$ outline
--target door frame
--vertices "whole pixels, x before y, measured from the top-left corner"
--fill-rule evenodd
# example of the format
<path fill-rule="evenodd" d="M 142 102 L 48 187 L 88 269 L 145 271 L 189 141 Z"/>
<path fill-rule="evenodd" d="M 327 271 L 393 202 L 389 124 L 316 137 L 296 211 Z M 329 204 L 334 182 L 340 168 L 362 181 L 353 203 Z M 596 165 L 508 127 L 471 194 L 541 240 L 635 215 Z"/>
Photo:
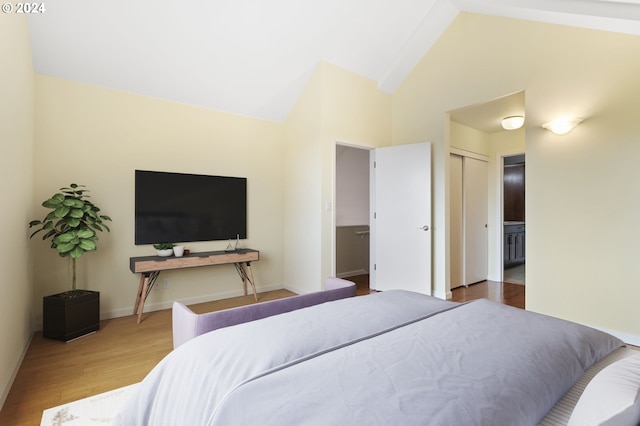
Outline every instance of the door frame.
<path fill-rule="evenodd" d="M 497 193 L 499 194 L 498 200 L 498 211 L 496 229 L 499 229 L 498 236 L 498 257 L 497 262 L 499 266 L 497 269 L 500 282 L 504 282 L 504 176 L 505 158 L 518 156 L 521 155 L 525 156 L 525 165 L 526 163 L 526 154 L 523 150 L 518 152 L 506 153 L 499 153 L 497 164 L 499 164 L 499 173 L 496 173 L 497 179 L 497 185 L 499 189 Z M 526 183 L 527 181 L 525 176 L 525 195 L 526 193 Z M 525 196 L 525 212 L 526 210 L 526 194 Z"/>
<path fill-rule="evenodd" d="M 338 146 L 341 146 L 369 151 L 370 151 L 376 148 L 373 146 L 361 143 L 349 142 L 342 139 L 334 139 L 332 155 L 332 182 L 331 205 L 324 205 L 325 209 L 331 211 L 331 226 L 332 230 L 331 237 L 331 272 L 332 276 L 336 276 L 337 262 L 337 241 L 336 234 L 337 230 L 336 215 L 336 201 L 338 181 L 337 176 L 337 158 L 336 154 Z"/>

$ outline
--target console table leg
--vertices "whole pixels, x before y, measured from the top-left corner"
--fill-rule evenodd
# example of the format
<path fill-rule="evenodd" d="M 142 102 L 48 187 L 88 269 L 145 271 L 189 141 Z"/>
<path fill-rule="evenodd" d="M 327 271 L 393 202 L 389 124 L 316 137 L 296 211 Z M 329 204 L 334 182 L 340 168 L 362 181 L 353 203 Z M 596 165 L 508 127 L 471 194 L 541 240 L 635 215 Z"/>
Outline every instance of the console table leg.
<path fill-rule="evenodd" d="M 250 262 L 246 262 L 248 274 L 248 280 L 253 290 L 255 300 L 258 301 L 256 289 L 253 276 Z"/>
<path fill-rule="evenodd" d="M 247 281 L 251 285 L 253 292 L 255 301 L 258 301 L 256 289 L 252 272 L 250 262 L 246 262 L 247 267 L 246 271 L 243 264 L 243 263 L 239 262 L 234 264 L 238 273 L 241 278 L 243 283 L 244 293 L 246 295 L 248 294 L 247 289 Z"/>
<path fill-rule="evenodd" d="M 136 303 L 134 309 L 134 316 L 137 312 L 138 317 L 137 321 L 138 325 L 141 321 L 141 320 L 145 302 L 147 297 L 149 293 L 153 287 L 160 272 L 158 271 L 154 271 L 149 273 L 143 273 L 141 277 L 138 294 L 136 298 Z"/>
<path fill-rule="evenodd" d="M 137 291 L 136 296 L 133 312 L 133 316 L 137 314 L 141 299 L 146 274 L 141 274 L 140 279 L 139 286 Z"/>
<path fill-rule="evenodd" d="M 149 286 L 149 275 L 147 274 L 143 274 L 144 278 L 143 288 L 142 289 L 141 296 L 141 300 L 139 306 L 137 322 L 139 324 L 141 321 L 142 315 L 144 308 L 144 306 L 148 292 Z"/>

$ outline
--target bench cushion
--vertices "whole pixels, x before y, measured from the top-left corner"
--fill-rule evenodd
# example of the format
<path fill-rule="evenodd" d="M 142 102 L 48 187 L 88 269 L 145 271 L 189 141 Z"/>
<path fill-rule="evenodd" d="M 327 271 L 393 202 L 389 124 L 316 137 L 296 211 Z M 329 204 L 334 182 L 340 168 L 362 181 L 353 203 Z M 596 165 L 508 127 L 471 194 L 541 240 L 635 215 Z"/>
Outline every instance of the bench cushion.
<path fill-rule="evenodd" d="M 173 305 L 172 315 L 174 348 L 199 335 L 217 329 L 256 320 L 270 316 L 303 308 L 334 300 L 355 296 L 356 292 L 355 283 L 340 278 L 330 277 L 325 282 L 325 290 L 321 291 L 268 301 L 202 314 L 196 314 L 183 304 L 176 301 Z"/>

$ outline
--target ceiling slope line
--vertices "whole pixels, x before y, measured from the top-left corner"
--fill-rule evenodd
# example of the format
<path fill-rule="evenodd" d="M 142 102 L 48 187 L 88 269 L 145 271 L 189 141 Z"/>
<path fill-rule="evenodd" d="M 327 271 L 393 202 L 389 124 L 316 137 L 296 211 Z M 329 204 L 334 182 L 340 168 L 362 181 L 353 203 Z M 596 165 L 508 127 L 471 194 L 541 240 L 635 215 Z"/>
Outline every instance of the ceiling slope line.
<path fill-rule="evenodd" d="M 435 43 L 455 18 L 462 11 L 449 0 L 436 0 L 432 6 L 425 14 L 424 18 L 416 28 L 411 36 L 405 43 L 388 67 L 382 78 L 378 82 L 378 88 L 382 91 L 390 94 L 394 92 L 407 77 L 419 62 Z"/>
<path fill-rule="evenodd" d="M 640 4 L 635 0 L 542 0 L 517 2 L 512 0 L 485 0 L 481 2 L 474 0 L 452 0 L 464 12 L 483 14 L 539 22 L 634 35 L 640 35 Z"/>

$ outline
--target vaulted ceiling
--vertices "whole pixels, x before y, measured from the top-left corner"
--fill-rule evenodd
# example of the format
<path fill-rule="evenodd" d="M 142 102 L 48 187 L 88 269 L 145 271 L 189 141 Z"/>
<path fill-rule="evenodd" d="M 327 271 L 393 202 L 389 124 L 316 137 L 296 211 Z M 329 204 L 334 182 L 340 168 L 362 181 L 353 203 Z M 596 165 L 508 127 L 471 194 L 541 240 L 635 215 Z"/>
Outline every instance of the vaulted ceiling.
<path fill-rule="evenodd" d="M 279 122 L 284 120 L 319 61 L 324 60 L 376 81 L 382 91 L 392 93 L 457 15 L 461 12 L 480 13 L 640 35 L 640 0 L 226 0 L 59 0 L 45 3 L 46 13 L 28 16 L 35 72 L 153 97 Z"/>

